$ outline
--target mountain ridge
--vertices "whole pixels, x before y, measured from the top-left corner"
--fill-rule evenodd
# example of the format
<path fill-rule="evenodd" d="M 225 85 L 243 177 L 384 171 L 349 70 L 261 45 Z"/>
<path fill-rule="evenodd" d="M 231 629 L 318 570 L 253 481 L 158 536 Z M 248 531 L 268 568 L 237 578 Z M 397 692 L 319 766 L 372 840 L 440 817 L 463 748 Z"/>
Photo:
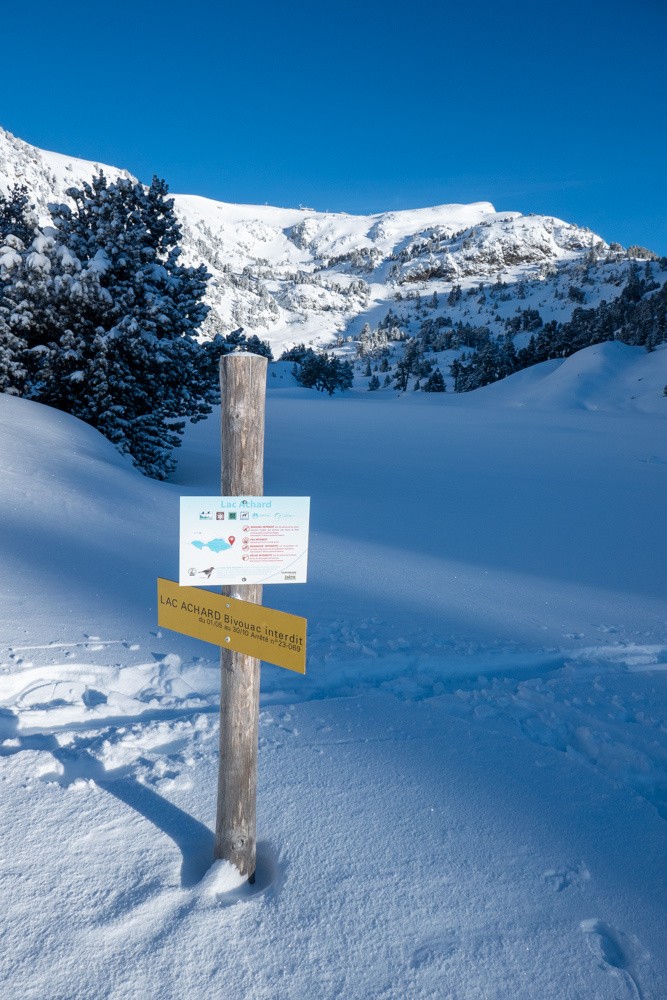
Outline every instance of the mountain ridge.
<path fill-rule="evenodd" d="M 550 299 L 549 318 L 568 319 L 576 303 L 547 288 L 565 270 L 583 269 L 587 260 L 622 254 L 620 245 L 611 246 L 590 230 L 550 216 L 496 210 L 492 203 L 451 204 L 362 215 L 219 202 L 199 195 L 171 194 L 182 230 L 183 260 L 189 264 L 204 263 L 211 274 L 207 295 L 210 312 L 200 332 L 203 339 L 241 327 L 267 341 L 275 352 L 301 342 L 323 347 L 356 339 L 365 323 L 376 326 L 402 301 L 401 324 L 408 335 L 424 316 L 419 312 L 424 297 L 448 296 L 456 286 L 467 290 L 490 283 L 503 284 L 505 300 L 524 310 L 530 283 L 539 283 L 542 303 Z M 49 220 L 48 203 L 66 200 L 66 191 L 102 170 L 111 181 L 123 177 L 135 180 L 128 170 L 36 148 L 0 128 L 0 191 L 6 192 L 16 183 L 25 183 L 44 224 Z M 464 307 L 449 302 L 448 317 L 454 322 L 478 322 L 499 334 L 512 309 Z M 614 296 L 614 282 L 607 282 L 606 298 Z M 596 296 L 591 289 L 587 300 L 595 304 Z"/>

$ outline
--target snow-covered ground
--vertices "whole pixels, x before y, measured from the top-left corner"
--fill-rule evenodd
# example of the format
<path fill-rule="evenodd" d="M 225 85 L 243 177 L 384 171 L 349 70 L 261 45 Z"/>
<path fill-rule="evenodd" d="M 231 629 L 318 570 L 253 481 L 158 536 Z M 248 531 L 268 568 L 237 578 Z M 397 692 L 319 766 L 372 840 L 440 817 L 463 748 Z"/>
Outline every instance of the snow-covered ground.
<path fill-rule="evenodd" d="M 667 995 L 667 563 L 664 546 L 664 499 L 667 492 L 667 348 L 653 353 L 611 342 L 521 373 L 466 396 L 354 392 L 332 400 L 296 387 L 277 365 L 268 381 L 266 494 L 311 496 L 310 583 L 265 589 L 265 603 L 310 619 L 307 677 L 266 665 L 262 669 L 257 883 L 239 886 L 222 864 L 210 866 L 216 792 L 218 671 L 216 648 L 156 627 L 156 578 L 177 579 L 179 495 L 219 492 L 219 416 L 188 429 L 173 483 L 146 481 L 95 431 L 63 413 L 0 394 L 1 602 L 0 609 L 0 995 L 3 1000 L 122 1000 L 223 997 L 227 1000 L 403 1000 L 663 1000 Z"/>

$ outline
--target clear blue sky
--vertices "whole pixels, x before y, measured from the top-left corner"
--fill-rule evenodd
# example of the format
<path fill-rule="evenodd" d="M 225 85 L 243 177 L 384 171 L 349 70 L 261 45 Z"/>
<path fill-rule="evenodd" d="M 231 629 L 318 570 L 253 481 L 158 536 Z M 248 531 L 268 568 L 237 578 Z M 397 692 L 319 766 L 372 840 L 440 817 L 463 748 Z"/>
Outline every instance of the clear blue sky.
<path fill-rule="evenodd" d="M 498 209 L 550 214 L 587 226 L 609 240 L 646 245 L 667 256 L 667 3 L 663 0 L 549 0 L 429 2 L 422 0 L 340 0 L 332 5 L 296 0 L 232 3 L 227 0 L 119 0 L 103 5 L 77 0 L 3 4 L 0 125 L 36 146 L 125 167 L 146 181 L 155 173 L 166 179 L 173 192 L 200 194 L 222 200 L 363 213 L 452 202 L 491 200 Z"/>

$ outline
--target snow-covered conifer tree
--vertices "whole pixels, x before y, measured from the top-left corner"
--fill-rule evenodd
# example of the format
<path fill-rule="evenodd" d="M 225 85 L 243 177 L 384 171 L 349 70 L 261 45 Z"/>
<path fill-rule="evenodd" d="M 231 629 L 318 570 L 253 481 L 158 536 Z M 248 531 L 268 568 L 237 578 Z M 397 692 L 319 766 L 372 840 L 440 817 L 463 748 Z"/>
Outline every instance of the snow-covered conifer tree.
<path fill-rule="evenodd" d="M 20 396 L 25 384 L 26 372 L 24 357 L 25 342 L 15 331 L 15 308 L 17 304 L 14 297 L 16 272 L 21 266 L 22 260 L 20 251 L 24 248 L 22 242 L 11 234 L 4 234 L 4 239 L 0 240 L 0 391 Z"/>
<path fill-rule="evenodd" d="M 23 333 L 31 318 L 31 289 L 25 279 L 25 251 L 38 231 L 36 217 L 25 186 L 15 185 L 8 196 L 0 194 L 0 391 L 20 395 L 25 389 L 28 374 L 26 366 L 26 344 Z"/>
<path fill-rule="evenodd" d="M 57 232 L 56 239 L 80 268 L 78 287 L 70 283 L 69 300 L 79 299 L 80 312 L 75 323 L 62 330 L 58 345 L 43 368 L 43 382 L 39 398 L 85 419 L 106 434 L 122 452 L 129 452 L 138 466 L 154 478 L 164 478 L 174 467 L 171 450 L 180 443 L 185 418 L 198 420 L 208 413 L 215 396 L 203 352 L 193 336 L 209 309 L 202 302 L 208 276 L 204 267 L 186 267 L 179 263 L 181 231 L 164 181 L 154 178 L 149 188 L 123 178 L 110 184 L 102 172 L 91 183 L 67 192 L 75 206 L 50 205 Z"/>
<path fill-rule="evenodd" d="M 7 197 L 0 193 L 0 240 L 4 240 L 7 235 L 11 235 L 19 239 L 24 247 L 30 244 L 37 231 L 37 221 L 26 186 L 15 184 Z"/>

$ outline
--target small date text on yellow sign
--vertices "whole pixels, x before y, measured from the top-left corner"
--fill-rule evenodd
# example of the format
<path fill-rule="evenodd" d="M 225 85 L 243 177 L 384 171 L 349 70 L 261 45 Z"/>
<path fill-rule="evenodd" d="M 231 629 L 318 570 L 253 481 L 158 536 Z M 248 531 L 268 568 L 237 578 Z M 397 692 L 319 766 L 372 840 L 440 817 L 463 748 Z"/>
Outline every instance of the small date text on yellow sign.
<path fill-rule="evenodd" d="M 306 619 L 259 605 L 192 587 L 181 586 L 171 581 L 158 578 L 158 625 L 274 664 L 304 674 L 306 661 Z"/>

